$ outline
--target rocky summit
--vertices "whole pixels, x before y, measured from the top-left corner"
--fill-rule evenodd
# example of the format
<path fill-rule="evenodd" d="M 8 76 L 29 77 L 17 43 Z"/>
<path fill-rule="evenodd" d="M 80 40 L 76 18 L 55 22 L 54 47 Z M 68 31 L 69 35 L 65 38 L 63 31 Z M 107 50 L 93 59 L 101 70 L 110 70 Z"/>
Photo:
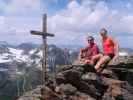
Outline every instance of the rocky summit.
<path fill-rule="evenodd" d="M 109 66 L 105 69 L 103 71 L 101 74 L 97 74 L 92 66 L 86 65 L 69 65 L 59 66 L 55 77 L 56 83 L 52 80 L 50 73 L 48 75 L 47 82 L 46 86 L 40 86 L 35 89 L 25 93 L 25 94 L 17 99 L 18 100 L 133 100 L 133 68 L 132 70 L 133 64 L 120 64 L 122 63 L 115 65 L 107 65 Z M 128 66 L 128 68 L 124 67 L 127 66 Z"/>

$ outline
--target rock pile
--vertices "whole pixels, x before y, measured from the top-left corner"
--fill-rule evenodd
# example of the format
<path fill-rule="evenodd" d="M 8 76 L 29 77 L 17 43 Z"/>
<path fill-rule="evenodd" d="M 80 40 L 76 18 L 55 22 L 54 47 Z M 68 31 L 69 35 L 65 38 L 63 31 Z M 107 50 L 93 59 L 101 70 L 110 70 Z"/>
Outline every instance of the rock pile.
<path fill-rule="evenodd" d="M 109 68 L 110 69 L 106 69 L 100 74 L 95 73 L 95 71 L 92 66 L 86 65 L 68 65 L 60 67 L 59 67 L 57 72 L 56 79 L 56 85 L 54 85 L 50 79 L 50 77 L 47 86 L 43 87 L 44 88 L 39 87 L 36 89 L 26 93 L 21 97 L 17 100 L 133 100 L 133 86 L 130 84 L 125 80 L 120 80 L 119 74 L 120 73 L 121 74 L 122 73 L 120 69 L 119 73 L 118 72 L 116 73 L 113 68 L 113 70 Z"/>

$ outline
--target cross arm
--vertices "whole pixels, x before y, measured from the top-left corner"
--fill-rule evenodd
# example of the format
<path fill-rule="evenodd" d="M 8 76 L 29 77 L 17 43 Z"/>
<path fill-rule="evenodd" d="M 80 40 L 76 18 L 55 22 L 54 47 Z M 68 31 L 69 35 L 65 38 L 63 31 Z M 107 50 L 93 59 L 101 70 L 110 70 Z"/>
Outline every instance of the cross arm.
<path fill-rule="evenodd" d="M 38 31 L 34 31 L 32 30 L 31 32 L 30 30 L 31 34 L 36 35 L 40 35 L 45 36 L 48 37 L 46 36 L 54 37 L 54 34 L 42 32 Z"/>
<path fill-rule="evenodd" d="M 33 31 L 33 30 L 29 32 L 33 35 L 43 35 L 43 32 L 37 31 Z"/>

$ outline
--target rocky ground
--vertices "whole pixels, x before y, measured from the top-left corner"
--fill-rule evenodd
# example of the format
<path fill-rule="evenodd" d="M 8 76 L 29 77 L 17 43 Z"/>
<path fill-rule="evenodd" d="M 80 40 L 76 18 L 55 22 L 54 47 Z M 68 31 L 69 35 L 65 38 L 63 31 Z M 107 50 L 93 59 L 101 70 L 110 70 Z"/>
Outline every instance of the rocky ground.
<path fill-rule="evenodd" d="M 48 77 L 48 82 L 46 86 L 40 86 L 33 90 L 25 93 L 25 94 L 18 99 L 19 100 L 133 100 L 133 68 L 133 64 L 119 64 L 115 65 L 110 65 L 101 73 L 103 74 L 96 74 L 94 68 L 88 65 L 68 65 L 59 67 L 57 73 L 55 77 L 56 81 L 56 84 L 55 84 L 50 76 Z"/>

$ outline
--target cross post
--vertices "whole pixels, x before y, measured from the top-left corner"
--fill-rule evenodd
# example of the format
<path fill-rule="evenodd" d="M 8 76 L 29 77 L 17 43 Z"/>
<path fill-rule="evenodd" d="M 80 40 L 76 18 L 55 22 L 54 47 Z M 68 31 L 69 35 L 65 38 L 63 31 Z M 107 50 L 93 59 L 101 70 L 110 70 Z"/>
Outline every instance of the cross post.
<path fill-rule="evenodd" d="M 30 31 L 32 35 L 38 35 L 42 36 L 43 47 L 42 54 L 43 57 L 42 62 L 42 84 L 45 85 L 46 85 L 46 81 L 47 69 L 47 37 L 54 37 L 54 34 L 48 33 L 47 32 L 47 14 L 45 14 L 43 15 L 42 28 L 42 32 L 38 31 L 30 30 L 32 31 Z"/>

